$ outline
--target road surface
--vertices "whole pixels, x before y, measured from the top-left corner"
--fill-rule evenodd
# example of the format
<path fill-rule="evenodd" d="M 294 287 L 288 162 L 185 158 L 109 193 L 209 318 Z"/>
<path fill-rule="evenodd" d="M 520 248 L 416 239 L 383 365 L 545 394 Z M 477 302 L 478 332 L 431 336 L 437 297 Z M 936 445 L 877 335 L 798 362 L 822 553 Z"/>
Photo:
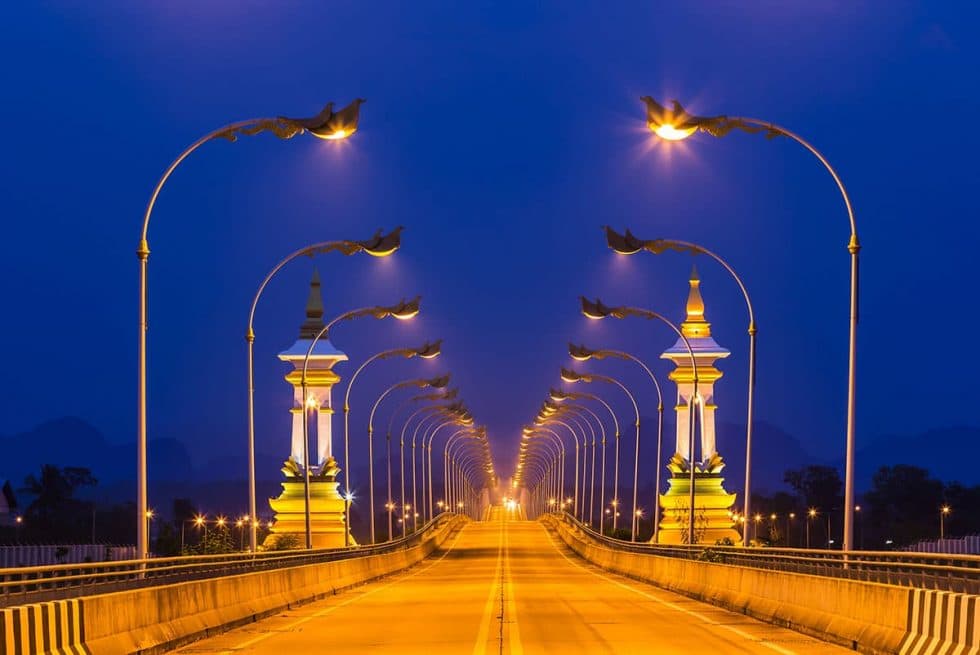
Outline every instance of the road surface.
<path fill-rule="evenodd" d="M 242 654 L 297 655 L 308 653 L 392 653 L 404 655 L 471 654 L 557 654 L 590 653 L 681 655 L 728 653 L 802 655 L 842 653 L 851 651 L 601 570 L 578 558 L 538 523 L 507 518 L 502 510 L 494 510 L 489 522 L 470 523 L 428 559 L 410 570 L 186 646 L 176 652 L 187 655 Z"/>

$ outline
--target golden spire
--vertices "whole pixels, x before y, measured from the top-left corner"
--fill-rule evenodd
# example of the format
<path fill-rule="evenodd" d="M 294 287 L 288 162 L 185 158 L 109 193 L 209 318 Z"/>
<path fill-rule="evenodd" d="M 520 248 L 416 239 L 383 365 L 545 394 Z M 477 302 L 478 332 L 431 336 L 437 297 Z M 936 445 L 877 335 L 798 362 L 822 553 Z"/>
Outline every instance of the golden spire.
<path fill-rule="evenodd" d="M 681 326 L 683 335 L 688 338 L 696 338 L 711 337 L 710 325 L 705 319 L 705 306 L 700 290 L 700 280 L 696 268 L 693 266 L 689 282 L 690 288 L 686 308 L 687 316 Z"/>

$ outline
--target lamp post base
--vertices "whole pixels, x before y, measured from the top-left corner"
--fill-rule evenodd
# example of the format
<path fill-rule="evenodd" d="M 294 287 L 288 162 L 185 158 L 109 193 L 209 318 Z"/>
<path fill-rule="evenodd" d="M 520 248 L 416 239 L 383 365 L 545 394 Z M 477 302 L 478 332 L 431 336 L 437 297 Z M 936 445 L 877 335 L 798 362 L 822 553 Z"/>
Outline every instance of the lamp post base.
<path fill-rule="evenodd" d="M 734 544 L 740 543 L 741 537 L 735 529 L 730 510 L 735 504 L 736 494 L 727 492 L 723 486 L 724 478 L 714 473 L 695 472 L 695 533 L 696 543 L 711 545 L 727 539 Z M 659 497 L 662 518 L 660 524 L 657 543 L 666 544 L 687 544 L 689 539 L 690 501 L 690 472 L 673 472 L 667 492 Z"/>
<path fill-rule="evenodd" d="M 310 478 L 310 508 L 312 544 L 313 548 L 341 548 L 346 545 L 357 546 L 352 534 L 349 544 L 345 544 L 345 501 L 338 491 L 339 484 L 336 480 L 335 464 L 328 460 L 324 467 L 327 474 Z M 281 483 L 283 490 L 279 497 L 269 499 L 269 505 L 275 513 L 275 521 L 270 533 L 262 545 L 262 549 L 275 549 L 284 547 L 281 542 L 286 534 L 289 542 L 295 542 L 295 548 L 303 548 L 305 544 L 305 503 L 304 484 L 302 478 L 289 478 Z"/>

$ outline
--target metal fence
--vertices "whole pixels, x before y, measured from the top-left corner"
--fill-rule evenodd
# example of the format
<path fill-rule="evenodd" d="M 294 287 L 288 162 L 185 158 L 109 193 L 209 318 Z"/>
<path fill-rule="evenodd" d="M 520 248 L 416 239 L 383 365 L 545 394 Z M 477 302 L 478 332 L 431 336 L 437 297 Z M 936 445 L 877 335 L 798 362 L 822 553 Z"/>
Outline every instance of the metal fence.
<path fill-rule="evenodd" d="M 272 551 L 253 553 L 190 556 L 13 568 L 0 568 L 0 607 L 145 587 L 273 569 L 308 565 L 387 553 L 418 545 L 428 532 L 443 526 L 456 515 L 446 512 L 435 517 L 411 535 L 378 545 L 328 549 Z"/>
<path fill-rule="evenodd" d="M 968 535 L 963 537 L 934 540 L 923 540 L 901 549 L 904 551 L 915 552 L 980 555 L 980 535 Z"/>
<path fill-rule="evenodd" d="M 116 561 L 134 559 L 136 552 L 135 546 L 119 546 L 108 544 L 17 544 L 0 546 L 0 569 L 6 568 L 104 561 Z"/>
<path fill-rule="evenodd" d="M 552 515 L 604 546 L 618 550 L 656 556 L 677 558 L 722 564 L 848 579 L 902 586 L 974 594 L 980 594 L 980 556 L 888 551 L 852 551 L 726 546 L 701 544 L 689 545 L 685 544 L 673 545 L 628 542 L 602 535 L 568 514 Z"/>

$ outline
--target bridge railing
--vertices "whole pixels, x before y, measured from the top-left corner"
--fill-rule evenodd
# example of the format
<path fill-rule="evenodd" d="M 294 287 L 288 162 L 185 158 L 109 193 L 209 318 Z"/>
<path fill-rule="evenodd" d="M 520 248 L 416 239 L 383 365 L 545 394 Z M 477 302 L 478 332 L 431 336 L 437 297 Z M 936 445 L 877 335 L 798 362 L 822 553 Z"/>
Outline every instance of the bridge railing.
<path fill-rule="evenodd" d="M 445 512 L 436 516 L 412 534 L 382 544 L 327 549 L 270 551 L 262 552 L 188 556 L 11 568 L 0 568 L 0 607 L 173 583 L 203 578 L 225 576 L 272 569 L 307 565 L 387 553 L 419 544 L 427 532 L 442 526 L 453 517 L 453 513 Z"/>
<path fill-rule="evenodd" d="M 980 594 L 980 556 L 909 552 L 879 551 L 847 551 L 735 546 L 703 544 L 680 544 L 676 545 L 637 543 L 611 538 L 596 531 L 569 514 L 552 515 L 607 547 L 618 550 L 660 556 L 755 568 L 850 579 L 894 585 L 973 594 Z"/>

